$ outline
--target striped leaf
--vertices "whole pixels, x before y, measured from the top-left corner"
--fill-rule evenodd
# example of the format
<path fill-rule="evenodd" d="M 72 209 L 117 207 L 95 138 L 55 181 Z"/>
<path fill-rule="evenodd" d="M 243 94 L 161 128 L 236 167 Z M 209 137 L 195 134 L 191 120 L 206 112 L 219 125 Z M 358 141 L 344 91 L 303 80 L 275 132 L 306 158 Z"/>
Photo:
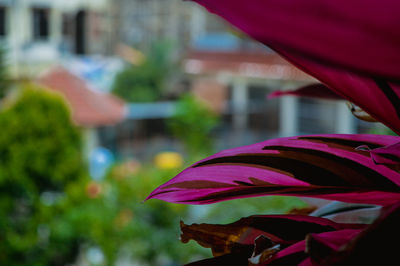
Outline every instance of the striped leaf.
<path fill-rule="evenodd" d="M 223 151 L 198 162 L 152 192 L 147 199 L 154 198 L 176 203 L 197 204 L 205 204 L 239 198 L 272 195 L 305 196 L 349 202 L 382 205 L 390 204 L 400 200 L 400 175 L 396 170 L 384 165 L 378 165 L 372 160 L 368 151 L 355 149 L 363 144 L 373 149 L 386 146 L 399 142 L 400 137 L 376 135 L 333 135 L 315 135 L 283 138 L 270 140 L 256 144 Z"/>
<path fill-rule="evenodd" d="M 233 223 L 224 225 L 206 224 L 197 224 L 187 225 L 181 222 L 181 241 L 185 243 L 192 239 L 199 243 L 203 247 L 211 248 L 214 256 L 218 256 L 230 253 L 240 253 L 246 251 L 253 251 L 255 241 L 258 237 L 264 236 L 271 242 L 269 247 L 278 244 L 284 247 L 305 239 L 307 234 L 333 231 L 345 229 L 359 229 L 365 227 L 365 225 L 357 224 L 346 224 L 336 223 L 324 218 L 299 215 L 256 215 L 240 219 L 240 220 Z"/>
<path fill-rule="evenodd" d="M 398 171 L 400 167 L 400 143 L 396 143 L 385 147 L 381 147 L 370 150 L 370 148 L 366 145 L 364 145 L 357 148 L 360 149 L 365 149 L 370 151 L 372 159 L 373 159 L 375 163 L 380 164 L 382 164 L 394 167 Z"/>
<path fill-rule="evenodd" d="M 203 247 L 211 248 L 216 258 L 196 262 L 188 265 L 217 265 L 220 263 L 237 260 L 250 265 L 263 265 L 268 262 L 272 265 L 294 265 L 306 260 L 309 255 L 313 257 L 320 255 L 329 256 L 338 250 L 340 246 L 352 239 L 365 227 L 365 225 L 355 224 L 342 224 L 333 222 L 327 219 L 307 216 L 293 215 L 261 215 L 243 218 L 236 222 L 226 225 L 198 224 L 186 225 L 182 223 L 181 226 L 182 233 L 181 238 L 182 242 L 186 243 L 192 239 L 199 243 Z M 319 252 L 321 248 L 325 248 L 325 253 Z M 292 264 L 283 264 L 290 262 Z"/>
<path fill-rule="evenodd" d="M 307 266 L 320 265 L 325 265 L 324 262 L 331 255 L 338 251 L 350 241 L 356 238 L 360 234 L 361 230 L 357 229 L 344 229 L 341 230 L 308 235 L 306 239 L 298 242 L 288 247 L 277 253 L 274 257 L 269 260 L 259 264 L 260 265 L 282 266 L 291 265 Z"/>

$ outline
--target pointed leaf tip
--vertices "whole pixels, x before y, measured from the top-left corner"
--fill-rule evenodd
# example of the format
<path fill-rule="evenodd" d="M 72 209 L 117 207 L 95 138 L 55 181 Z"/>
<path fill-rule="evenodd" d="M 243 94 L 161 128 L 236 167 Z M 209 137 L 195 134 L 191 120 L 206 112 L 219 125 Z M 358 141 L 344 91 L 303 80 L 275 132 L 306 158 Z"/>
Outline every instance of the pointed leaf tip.
<path fill-rule="evenodd" d="M 372 148 L 381 148 L 399 142 L 400 137 L 376 135 L 313 135 L 275 139 L 256 144 L 224 151 L 198 162 L 152 192 L 148 198 L 155 198 L 171 202 L 190 204 L 207 204 L 237 198 L 273 195 L 279 195 L 313 197 L 350 202 L 383 205 L 393 203 L 400 199 L 400 174 L 389 167 L 375 164 L 367 151 L 355 150 L 362 145 L 367 145 Z"/>

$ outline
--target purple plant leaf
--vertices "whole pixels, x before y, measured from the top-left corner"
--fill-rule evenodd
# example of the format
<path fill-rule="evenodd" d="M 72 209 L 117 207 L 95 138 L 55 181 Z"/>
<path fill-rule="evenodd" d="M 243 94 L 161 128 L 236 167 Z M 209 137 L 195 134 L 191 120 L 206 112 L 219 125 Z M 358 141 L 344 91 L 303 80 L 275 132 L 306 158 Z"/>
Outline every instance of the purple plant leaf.
<path fill-rule="evenodd" d="M 307 97 L 323 99 L 332 100 L 344 100 L 344 98 L 340 96 L 324 85 L 319 83 L 317 84 L 312 84 L 307 86 L 292 90 L 282 91 L 274 91 L 273 93 L 269 94 L 267 98 L 269 99 L 283 96 L 287 96 L 291 95 L 292 96 Z"/>
<path fill-rule="evenodd" d="M 354 230 L 343 230 L 321 234 L 312 233 L 308 235 L 305 240 L 305 252 L 309 255 L 311 260 L 321 265 L 325 260 L 339 250 L 350 241 L 356 238 L 362 231 L 360 230 Z"/>
<path fill-rule="evenodd" d="M 394 203 L 400 199 L 400 173 L 384 165 L 378 165 L 373 162 L 368 151 L 356 150 L 360 145 L 367 145 L 372 148 L 379 148 L 399 142 L 400 137 L 394 136 L 370 135 L 333 135 L 315 135 L 283 138 L 270 140 L 256 144 L 223 151 L 198 162 L 152 192 L 147 199 L 155 198 L 170 202 L 190 204 L 205 204 L 238 198 L 271 195 L 280 195 L 312 197 L 358 203 L 385 205 Z"/>
<path fill-rule="evenodd" d="M 324 232 L 329 232 L 346 229 L 359 230 L 365 228 L 366 225 L 360 224 L 342 224 L 333 222 L 327 219 L 315 217 L 299 215 L 257 215 L 240 219 L 240 220 L 233 223 L 224 225 L 210 224 L 198 224 L 186 225 L 181 222 L 181 241 L 185 243 L 192 239 L 199 243 L 201 246 L 212 249 L 213 255 L 217 257 L 213 260 L 209 259 L 194 265 L 206 265 L 211 261 L 215 262 L 223 260 L 231 259 L 233 253 L 240 256 L 253 261 L 263 261 L 269 259 L 280 250 L 305 239 L 308 234 L 318 234 Z M 253 251 L 253 256 L 250 255 Z M 231 254 L 231 256 L 226 255 Z"/>
<path fill-rule="evenodd" d="M 194 0 L 206 7 L 212 12 L 219 15 L 255 39 L 267 45 L 304 71 L 318 79 L 339 95 L 354 103 L 377 120 L 385 124 L 399 134 L 400 130 L 400 63 L 398 49 L 400 45 L 399 17 L 400 3 L 392 0 L 377 1 L 371 0 L 366 1 L 360 0 L 353 1 L 349 4 L 331 0 L 326 1 L 308 0 L 255 0 L 250 4 L 244 0 Z"/>
<path fill-rule="evenodd" d="M 376 162 L 374 163 L 380 164 L 397 167 L 396 171 L 399 168 L 400 164 L 400 142 L 394 144 L 383 147 L 370 150 L 368 146 L 364 145 L 357 148 L 362 149 L 369 150 L 371 154 L 371 158 Z"/>
<path fill-rule="evenodd" d="M 330 256 L 324 261 L 324 265 L 394 265 L 398 264 L 398 250 L 397 245 L 392 245 L 400 238 L 400 231 L 397 229 L 400 222 L 400 202 L 393 205 L 385 207 L 380 217 L 358 235 Z M 364 255 L 368 253 L 368 257 Z"/>
<path fill-rule="evenodd" d="M 240 219 L 240 220 L 233 223 L 224 225 L 212 224 L 197 224 L 187 225 L 181 222 L 181 241 L 185 243 L 192 239 L 199 243 L 203 247 L 211 248 L 214 256 L 218 256 L 234 252 L 242 252 L 248 250 L 249 245 L 251 249 L 253 249 L 254 242 L 258 237 L 262 235 L 268 238 L 274 244 L 288 245 L 303 240 L 308 233 L 318 233 L 346 229 L 358 229 L 366 227 L 362 224 L 348 224 L 336 223 L 324 218 L 300 215 L 256 215 Z"/>
<path fill-rule="evenodd" d="M 344 229 L 335 231 L 334 231 L 308 235 L 305 240 L 300 241 L 280 251 L 271 259 L 260 265 L 269 265 L 273 266 L 284 265 L 299 265 L 303 266 L 314 265 L 324 265 L 320 263 L 347 243 L 357 237 L 362 231 L 359 229 Z"/>

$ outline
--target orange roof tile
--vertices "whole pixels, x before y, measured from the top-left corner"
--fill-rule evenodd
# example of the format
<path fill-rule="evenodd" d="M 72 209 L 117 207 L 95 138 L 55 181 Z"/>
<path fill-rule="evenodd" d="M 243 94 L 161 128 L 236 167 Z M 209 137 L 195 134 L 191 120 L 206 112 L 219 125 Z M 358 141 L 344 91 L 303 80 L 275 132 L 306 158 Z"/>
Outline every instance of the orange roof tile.
<path fill-rule="evenodd" d="M 78 125 L 85 127 L 92 127 L 116 124 L 124 119 L 125 113 L 125 103 L 120 99 L 112 95 L 95 91 L 89 88 L 86 82 L 62 67 L 57 67 L 52 69 L 38 79 L 38 84 L 62 94 L 71 108 L 73 121 Z"/>

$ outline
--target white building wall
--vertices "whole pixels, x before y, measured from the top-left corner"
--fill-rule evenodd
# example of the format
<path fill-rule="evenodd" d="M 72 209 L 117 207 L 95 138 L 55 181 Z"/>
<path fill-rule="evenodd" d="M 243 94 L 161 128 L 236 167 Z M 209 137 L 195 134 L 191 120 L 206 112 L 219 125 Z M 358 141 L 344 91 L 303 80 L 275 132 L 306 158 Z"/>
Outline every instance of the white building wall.
<path fill-rule="evenodd" d="M 40 69 L 40 64 L 45 64 L 58 61 L 61 56 L 60 46 L 63 40 L 62 31 L 62 17 L 64 13 L 69 13 L 75 15 L 78 11 L 83 10 L 91 12 L 106 12 L 112 0 L 13 0 L 0 0 L 0 5 L 6 6 L 6 21 L 7 33 L 5 37 L 0 40 L 2 45 L 6 48 L 8 55 L 8 63 L 10 67 L 11 74 L 14 76 L 29 75 Z M 47 39 L 38 41 L 33 39 L 32 10 L 33 7 L 42 8 L 49 8 L 49 35 Z M 33 68 L 28 65 L 32 62 L 36 65 Z"/>
<path fill-rule="evenodd" d="M 341 101 L 337 103 L 337 113 L 336 128 L 336 132 L 334 133 L 347 134 L 355 134 L 357 130 L 356 129 L 356 119 L 351 112 L 344 101 Z"/>

